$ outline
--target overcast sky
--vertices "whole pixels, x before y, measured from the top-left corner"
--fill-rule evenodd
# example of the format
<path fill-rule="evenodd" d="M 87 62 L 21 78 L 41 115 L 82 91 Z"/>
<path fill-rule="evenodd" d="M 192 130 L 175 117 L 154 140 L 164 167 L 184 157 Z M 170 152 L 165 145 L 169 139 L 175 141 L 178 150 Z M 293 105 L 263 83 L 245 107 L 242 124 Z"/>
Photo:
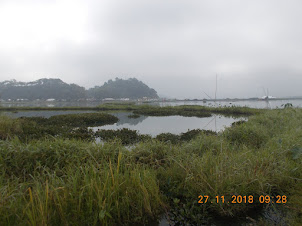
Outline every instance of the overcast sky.
<path fill-rule="evenodd" d="M 302 95 L 302 0 L 98 0 L 0 0 L 0 81 L 15 79 L 21 81 L 30 81 L 42 78 L 59 78 L 68 83 L 75 83 L 88 88 L 102 84 L 109 79 L 136 77 L 165 96 L 180 98 L 206 98 L 204 92 L 213 97 L 215 90 L 216 73 L 218 76 L 218 86 L 217 97 L 259 97 L 264 95 L 263 88 L 269 89 L 269 94 L 277 97 Z"/>

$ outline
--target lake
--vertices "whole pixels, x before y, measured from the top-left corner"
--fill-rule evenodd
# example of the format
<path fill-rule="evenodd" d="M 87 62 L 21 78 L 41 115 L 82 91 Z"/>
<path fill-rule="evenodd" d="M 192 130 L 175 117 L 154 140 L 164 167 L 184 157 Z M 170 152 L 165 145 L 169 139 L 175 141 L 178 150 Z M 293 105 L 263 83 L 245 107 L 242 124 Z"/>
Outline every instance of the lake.
<path fill-rule="evenodd" d="M 128 116 L 132 112 L 114 112 L 109 114 L 111 114 L 119 118 L 118 122 L 112 125 L 107 125 L 99 127 L 90 127 L 95 131 L 99 129 L 104 129 L 108 130 L 111 129 L 115 130 L 118 129 L 127 128 L 133 130 L 137 130 L 141 134 L 149 134 L 154 137 L 161 133 L 168 133 L 179 134 L 194 129 L 199 129 L 210 130 L 218 132 L 229 126 L 234 122 L 239 120 L 243 120 L 246 118 L 236 118 L 228 117 L 217 115 L 210 117 L 202 118 L 194 117 L 172 116 L 164 116 L 160 117 L 156 116 L 141 116 L 138 118 L 129 118 Z M 69 114 L 82 113 L 89 113 L 95 111 L 20 111 L 15 113 L 11 112 L 4 112 L 4 114 L 10 116 L 14 118 L 23 117 L 44 117 L 48 118 L 55 115 Z"/>
<path fill-rule="evenodd" d="M 112 125 L 108 125 L 97 127 L 93 127 L 94 132 L 99 129 L 114 130 L 125 128 L 133 130 L 137 130 L 141 134 L 149 134 L 154 137 L 162 133 L 169 133 L 178 134 L 186 132 L 189 130 L 196 129 L 212 130 L 213 131 L 218 132 L 231 125 L 235 121 L 243 120 L 246 118 L 235 118 L 215 115 L 211 117 L 202 118 L 194 117 L 172 116 L 142 116 L 135 119 L 127 117 L 131 113 L 121 112 L 117 113 L 111 113 L 119 118 L 118 122 Z"/>
<path fill-rule="evenodd" d="M 302 99 L 289 99 L 285 100 L 272 100 L 268 101 L 258 100 L 247 100 L 241 101 L 243 100 L 233 101 L 235 100 L 229 101 L 216 101 L 216 103 L 213 101 L 209 101 L 205 102 L 201 101 L 169 101 L 151 102 L 146 104 L 161 106 L 167 106 L 190 105 L 198 105 L 214 107 L 217 106 L 233 106 L 231 105 L 240 106 L 245 106 L 253 108 L 271 109 L 278 108 L 282 108 L 282 104 L 283 105 L 287 103 L 292 103 L 294 107 L 302 107 Z M 107 103 L 100 101 L 92 101 L 94 102 L 86 101 L 60 102 L 54 101 L 52 102 L 42 101 L 30 101 L 26 102 L 1 102 L 1 106 L 6 107 L 28 107 L 26 106 L 33 107 L 95 107 L 102 104 Z M 141 102 L 137 102 L 137 104 L 145 104 L 147 103 Z"/>
<path fill-rule="evenodd" d="M 152 105 L 165 106 L 170 106 L 189 105 L 198 105 L 212 107 L 217 107 L 228 106 L 226 107 L 233 106 L 240 106 L 244 107 L 244 106 L 252 108 L 264 109 L 268 109 L 283 108 L 283 105 L 290 103 L 294 106 L 292 107 L 297 107 L 301 108 L 302 106 L 302 100 L 300 99 L 292 99 L 290 100 L 272 100 L 268 101 L 258 100 L 252 100 L 246 101 L 248 100 L 240 101 L 215 101 L 217 102 L 211 101 L 204 102 L 202 101 L 176 101 L 168 102 L 170 101 L 164 102 L 160 102 L 152 103 Z"/>

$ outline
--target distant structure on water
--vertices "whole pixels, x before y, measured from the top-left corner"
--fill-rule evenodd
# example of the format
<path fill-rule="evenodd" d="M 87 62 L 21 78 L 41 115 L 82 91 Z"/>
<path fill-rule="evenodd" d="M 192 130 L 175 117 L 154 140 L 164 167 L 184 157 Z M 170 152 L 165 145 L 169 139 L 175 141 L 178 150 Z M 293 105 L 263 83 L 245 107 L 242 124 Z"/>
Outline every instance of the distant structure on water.
<path fill-rule="evenodd" d="M 272 99 L 276 99 L 276 97 L 272 96 L 264 96 L 260 98 L 260 100 L 264 100 L 267 101 Z"/>
<path fill-rule="evenodd" d="M 277 97 L 271 96 L 269 94 L 268 88 L 266 92 L 265 91 L 264 87 L 263 89 L 265 96 L 263 96 L 260 98 L 258 99 L 266 101 L 273 99 L 277 99 L 275 98 Z"/>

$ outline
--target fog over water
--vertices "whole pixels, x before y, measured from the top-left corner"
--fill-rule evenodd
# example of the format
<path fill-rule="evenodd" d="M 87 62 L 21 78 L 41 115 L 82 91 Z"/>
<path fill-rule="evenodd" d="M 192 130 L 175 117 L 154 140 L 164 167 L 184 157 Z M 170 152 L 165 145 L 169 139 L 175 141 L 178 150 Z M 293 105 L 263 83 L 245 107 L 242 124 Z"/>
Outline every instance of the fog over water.
<path fill-rule="evenodd" d="M 191 0 L 186 1 L 180 0 L 130 0 L 126 1 L 110 0 L 97 1 L 93 0 L 53 0 L 39 1 L 1 0 L 0 5 L 0 81 L 15 79 L 22 81 L 30 81 L 42 78 L 59 78 L 66 82 L 78 84 L 87 88 L 102 84 L 108 80 L 116 77 L 125 78 L 135 77 L 141 80 L 164 96 L 179 98 L 207 98 L 206 94 L 213 97 L 215 92 L 216 74 L 218 74 L 217 98 L 235 98 L 260 97 L 266 94 L 262 91 L 268 89 L 270 94 L 277 97 L 292 96 L 301 96 L 302 72 L 302 29 L 302 2 L 298 0 L 227 0 L 205 0 L 201 1 Z"/>
<path fill-rule="evenodd" d="M 182 101 L 180 100 L 176 101 L 160 101 L 145 103 L 140 102 L 136 102 L 136 104 L 147 104 L 164 107 L 165 106 L 193 105 L 199 105 L 211 107 L 228 107 L 237 106 L 254 108 L 267 109 L 284 108 L 284 104 L 291 103 L 295 107 L 302 108 L 302 99 L 286 99 L 282 100 L 272 100 L 268 101 L 260 100 L 240 100 L 236 101 L 232 100 L 226 101 L 228 100 L 222 101 Z M 98 101 L 68 102 L 58 102 L 36 101 L 28 101 L 26 102 L 2 102 L 0 106 L 7 107 L 66 107 L 96 107 L 107 102 Z"/>

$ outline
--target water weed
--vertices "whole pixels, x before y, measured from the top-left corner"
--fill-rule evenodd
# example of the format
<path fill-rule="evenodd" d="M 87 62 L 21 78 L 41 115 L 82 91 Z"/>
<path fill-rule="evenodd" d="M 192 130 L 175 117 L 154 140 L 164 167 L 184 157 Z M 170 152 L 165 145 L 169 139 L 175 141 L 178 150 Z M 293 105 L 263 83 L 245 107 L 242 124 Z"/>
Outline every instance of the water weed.
<path fill-rule="evenodd" d="M 247 122 L 236 124 L 222 132 L 216 133 L 204 131 L 195 131 L 178 135 L 176 143 L 172 140 L 176 137 L 169 134 L 162 135 L 160 139 L 146 139 L 134 144 L 130 152 L 120 139 L 110 139 L 102 144 L 75 138 L 48 136 L 24 141 L 20 133 L 24 128 L 23 119 L 0 120 L 2 137 L 0 141 L 0 196 L 0 221 L 7 225 L 118 225 L 147 224 L 167 213 L 167 218 L 175 224 L 215 224 L 215 219 L 242 220 L 245 224 L 253 220 L 255 224 L 271 224 L 282 223 L 292 225 L 301 225 L 301 209 L 302 153 L 302 110 L 293 108 L 266 111 L 252 115 Z M 259 196 L 286 196 L 286 203 L 259 203 Z M 232 196 L 253 196 L 253 203 L 243 202 L 231 204 Z M 198 203 L 200 195 L 209 196 L 208 203 Z M 259 211 L 258 217 L 254 218 L 249 214 L 255 210 Z M 222 202 L 221 195 L 226 201 Z M 220 197 L 218 203 L 216 196 Z"/>

